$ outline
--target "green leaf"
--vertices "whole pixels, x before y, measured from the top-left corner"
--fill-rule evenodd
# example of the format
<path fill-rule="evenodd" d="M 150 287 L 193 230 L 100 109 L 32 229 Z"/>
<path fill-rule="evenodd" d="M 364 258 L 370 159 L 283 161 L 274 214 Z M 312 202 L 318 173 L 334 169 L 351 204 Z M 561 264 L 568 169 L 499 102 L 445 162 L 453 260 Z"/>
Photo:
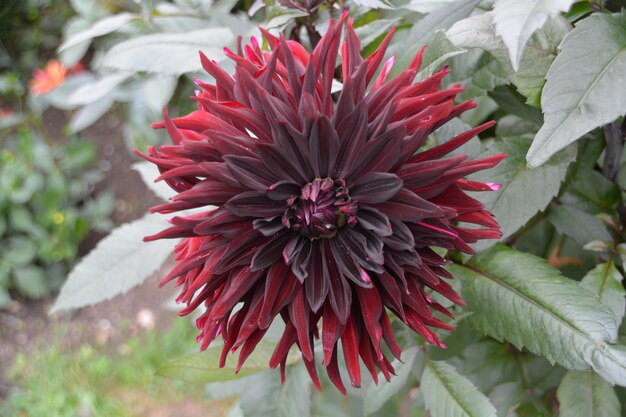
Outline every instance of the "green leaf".
<path fill-rule="evenodd" d="M 612 212 L 620 197 L 620 189 L 616 184 L 609 180 L 600 173 L 593 170 L 595 163 L 587 168 L 580 166 L 567 188 L 566 192 L 560 200 L 571 204 L 575 204 L 588 211 L 594 212 L 601 211 Z M 592 153 L 585 147 L 585 155 Z"/>
<path fill-rule="evenodd" d="M 620 272 L 615 266 L 614 262 L 610 261 L 605 263 L 599 264 L 584 277 L 580 282 L 580 286 L 588 290 L 598 298 L 600 302 L 608 307 L 613 312 L 618 328 L 621 323 L 626 309 L 626 291 L 622 284 L 623 278 Z"/>
<path fill-rule="evenodd" d="M 13 272 L 14 284 L 18 291 L 23 295 L 30 298 L 41 298 L 47 295 L 49 292 L 45 273 L 42 268 L 34 265 L 29 265 L 14 269 Z"/>
<path fill-rule="evenodd" d="M 421 385 L 426 406 L 430 411 L 432 417 L 496 417 L 496 410 L 485 395 L 480 392 L 468 379 L 461 375 L 450 365 L 444 362 L 427 361 L 422 377 Z"/>
<path fill-rule="evenodd" d="M 367 387 L 364 398 L 364 415 L 367 416 L 372 414 L 381 409 L 383 405 L 405 388 L 415 362 L 418 357 L 418 350 L 416 346 L 403 352 L 403 363 L 396 359 L 393 364 L 396 374 L 389 382 L 385 381 L 383 373 L 379 373 L 378 377 L 380 381 L 378 385 L 373 382 Z M 420 360 L 422 359 L 420 354 Z"/>
<path fill-rule="evenodd" d="M 574 2 L 574 0 L 533 0 L 522 2 L 518 0 L 496 0 L 493 12 L 493 17 L 495 24 L 497 34 L 501 36 L 509 51 L 510 59 L 515 70 L 518 68 L 524 48 L 534 32 L 545 24 L 548 18 L 556 16 L 561 12 L 567 11 Z"/>
<path fill-rule="evenodd" d="M 507 340 L 520 349 L 524 348 L 572 370 L 585 370 L 591 367 L 609 382 L 626 385 L 626 347 L 611 345 L 617 338 L 617 322 L 613 312 L 592 294 L 579 286 L 577 282 L 564 277 L 541 258 L 513 250 L 501 244 L 472 258 L 466 266 L 453 265 L 448 268 L 462 283 L 462 295 L 472 313 L 468 320 L 478 329 L 500 341 Z"/>
<path fill-rule="evenodd" d="M 545 83 L 545 78 L 549 69 L 557 55 L 559 45 L 572 28 L 571 24 L 564 18 L 558 16 L 547 21 L 543 28 L 534 33 L 523 52 L 517 71 L 513 75 L 511 80 L 521 94 L 528 98 L 527 103 L 535 107 L 540 107 L 542 90 Z"/>
<path fill-rule="evenodd" d="M 106 53 L 100 64 L 104 68 L 111 68 L 136 72 L 143 71 L 154 73 L 177 75 L 202 70 L 197 51 L 201 51 L 211 59 L 222 60 L 224 57 L 222 48 L 233 43 L 235 39 L 231 29 L 218 27 L 181 33 L 151 34 L 130 39 L 117 44 Z"/>
<path fill-rule="evenodd" d="M 142 92 L 148 105 L 153 112 L 158 114 L 168 103 L 172 97 L 178 84 L 178 77 L 172 76 L 163 76 L 156 74 L 158 75 L 152 76 L 145 81 L 142 86 Z"/>
<path fill-rule="evenodd" d="M 527 155 L 530 166 L 538 166 L 544 163 L 555 153 L 593 129 L 611 122 L 626 112 L 626 95 L 620 92 L 626 91 L 626 12 L 618 15 L 595 14 L 579 22 L 575 29 L 566 36 L 560 47 L 561 51 L 550 68 L 543 91 L 541 102 L 545 117 L 545 124 L 538 133 Z"/>
<path fill-rule="evenodd" d="M 420 13 L 430 13 L 440 8 L 449 4 L 455 0 L 412 0 L 407 4 L 399 6 L 404 9 L 411 10 Z"/>
<path fill-rule="evenodd" d="M 453 57 L 464 53 L 466 50 L 454 46 L 448 39 L 444 31 L 436 31 L 427 41 L 428 48 L 424 51 L 422 63 L 420 70 L 417 76 L 417 80 L 422 80 L 430 76 L 442 67 L 445 61 Z"/>
<path fill-rule="evenodd" d="M 392 72 L 392 76 L 405 69 L 406 69 L 422 46 L 426 45 L 429 35 L 439 29 L 448 29 L 456 22 L 470 15 L 480 0 L 458 0 L 438 9 L 428 15 L 413 25 L 408 34 L 402 36 L 399 32 L 391 49 L 398 54 L 394 68 Z"/>
<path fill-rule="evenodd" d="M 573 206 L 556 204 L 550 208 L 548 218 L 561 234 L 569 236 L 581 246 L 585 245 L 589 242 L 594 240 L 609 241 L 612 239 L 607 229 L 600 219 L 594 216 Z"/>
<path fill-rule="evenodd" d="M 162 240 L 146 243 L 142 241 L 142 237 L 154 234 L 168 227 L 167 223 L 158 215 L 149 214 L 133 222 L 124 225 L 114 230 L 109 235 L 99 242 L 97 246 L 75 266 L 69 276 L 52 308 L 51 312 L 78 308 L 90 305 L 106 300 L 123 293 L 140 284 L 153 273 L 158 270 L 169 256 L 178 240 Z"/>
<path fill-rule="evenodd" d="M 384 0 L 353 0 L 353 2 L 357 5 L 365 7 L 369 9 L 392 9 L 394 8 L 391 4 Z"/>
<path fill-rule="evenodd" d="M 522 57 L 517 72 L 513 69 L 506 46 L 501 38 L 497 36 L 491 13 L 485 13 L 473 16 L 458 22 L 447 31 L 447 35 L 455 46 L 466 48 L 479 48 L 489 52 L 500 64 L 502 69 L 509 79 L 517 88 L 520 93 L 528 98 L 528 103 L 538 108 L 542 89 L 545 82 L 545 76 L 556 55 L 557 47 L 563 38 L 569 31 L 571 27 L 565 19 L 561 18 L 549 19 L 547 23 L 531 37 L 527 47 L 523 51 Z"/>
<path fill-rule="evenodd" d="M 0 287 L 0 309 L 5 308 L 11 303 L 11 299 L 9 294 L 8 293 L 4 288 Z"/>
<path fill-rule="evenodd" d="M 86 40 L 57 53 L 59 58 L 59 59 L 66 68 L 71 68 L 85 55 L 90 45 L 90 40 Z M 69 19 L 63 28 L 63 39 L 68 39 L 74 35 L 86 30 L 90 27 L 91 22 L 81 17 L 76 17 Z"/>
<path fill-rule="evenodd" d="M 88 104 L 100 100 L 106 99 L 110 94 L 112 90 L 126 80 L 131 77 L 132 73 L 109 73 L 101 77 L 86 85 L 77 88 L 67 99 L 67 104 L 71 106 L 76 106 Z"/>
<path fill-rule="evenodd" d="M 255 348 L 252 354 L 248 357 L 238 373 L 235 372 L 238 360 L 235 355 L 228 354 L 224 368 L 219 368 L 220 357 L 223 345 L 212 345 L 204 351 L 192 353 L 175 358 L 162 365 L 157 369 L 156 374 L 158 375 L 198 384 L 225 381 L 236 379 L 270 369 L 268 365 L 277 343 L 262 340 Z M 294 363 L 295 359 L 291 357 L 290 363 Z"/>
<path fill-rule="evenodd" d="M 565 177 L 568 165 L 575 159 L 575 149 L 569 148 L 560 153 L 543 166 L 533 169 L 528 168 L 524 157 L 532 139 L 521 137 L 516 138 L 506 138 L 493 142 L 487 149 L 484 155 L 492 155 L 498 153 L 504 153 L 508 156 L 496 167 L 486 172 L 473 175 L 473 179 L 501 184 L 501 188 L 497 191 L 480 193 L 475 197 L 483 203 L 489 211 L 493 213 L 500 224 L 504 239 L 510 236 L 523 226 L 538 212 L 543 210 L 557 194 Z M 476 248 L 485 248 L 494 243 L 491 241 L 477 244 Z"/>
<path fill-rule="evenodd" d="M 289 367 L 287 373 L 285 382 L 280 389 L 276 405 L 276 411 L 272 416 L 279 417 L 309 417 L 311 413 L 312 382 L 304 363 L 301 362 L 296 365 Z"/>
<path fill-rule="evenodd" d="M 158 197 L 165 201 L 169 201 L 176 193 L 169 187 L 165 181 L 155 182 L 155 181 L 160 175 L 158 168 L 152 162 L 137 162 L 132 165 L 133 169 L 138 172 L 145 185 Z"/>
<path fill-rule="evenodd" d="M 64 41 L 58 49 L 59 52 L 88 40 L 111 33 L 119 29 L 131 21 L 140 18 L 140 15 L 125 12 L 114 15 L 105 17 L 91 24 L 89 28 L 73 35 Z"/>
<path fill-rule="evenodd" d="M 559 417 L 620 417 L 621 413 L 619 400 L 612 386 L 592 371 L 583 372 L 571 371 L 566 374 L 558 388 L 557 392 L 557 396 L 559 403 Z"/>
<path fill-rule="evenodd" d="M 69 128 L 72 133 L 78 132 L 88 127 L 94 123 L 108 111 L 113 106 L 113 100 L 109 97 L 104 97 L 100 99 L 92 102 L 82 107 L 75 112 L 69 123 Z"/>

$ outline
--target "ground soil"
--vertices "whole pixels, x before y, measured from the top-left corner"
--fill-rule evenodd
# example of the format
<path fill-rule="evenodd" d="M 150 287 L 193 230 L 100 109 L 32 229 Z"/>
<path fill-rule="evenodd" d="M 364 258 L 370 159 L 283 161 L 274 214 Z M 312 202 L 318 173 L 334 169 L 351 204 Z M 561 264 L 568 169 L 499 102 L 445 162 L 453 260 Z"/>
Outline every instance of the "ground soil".
<path fill-rule="evenodd" d="M 48 315 L 55 296 L 42 300 L 15 300 L 9 308 L 0 312 L 0 403 L 13 388 L 5 375 L 17 352 L 28 354 L 52 342 L 58 341 L 60 329 L 64 329 L 62 343 L 69 349 L 87 343 L 115 348 L 125 338 L 146 330 L 154 325 L 158 328 L 167 328 L 176 314 L 164 308 L 166 301 L 171 299 L 174 288 L 158 289 L 157 285 L 168 265 L 158 271 L 142 285 L 109 301 L 71 313 Z M 123 140 L 121 120 L 113 114 L 108 114 L 81 134 L 84 139 L 98 144 L 101 156 L 100 165 L 106 170 L 107 176 L 98 188 L 112 190 L 115 195 L 115 209 L 113 219 L 117 225 L 141 216 L 148 208 L 159 201 L 145 186 L 137 173 L 131 169 L 132 163 L 138 160 L 129 150 Z M 175 416 L 202 416 L 206 411 L 206 405 L 190 402 L 185 413 L 181 408 L 150 410 L 150 405 L 146 405 L 148 411 L 142 415 L 164 417 Z M 66 116 L 55 110 L 44 113 L 44 122 L 54 140 L 62 140 Z M 102 236 L 93 232 L 81 247 L 81 253 L 87 253 Z M 124 331 L 119 331 L 123 325 Z"/>

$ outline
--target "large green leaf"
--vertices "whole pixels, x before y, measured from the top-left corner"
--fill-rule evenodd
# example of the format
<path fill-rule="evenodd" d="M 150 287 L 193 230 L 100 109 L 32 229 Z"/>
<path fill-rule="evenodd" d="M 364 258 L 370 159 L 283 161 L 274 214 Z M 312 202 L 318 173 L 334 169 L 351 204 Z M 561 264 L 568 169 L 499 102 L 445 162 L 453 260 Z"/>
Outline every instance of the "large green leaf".
<path fill-rule="evenodd" d="M 611 241 L 611 236 L 603 223 L 596 217 L 584 211 L 572 206 L 556 204 L 550 208 L 548 218 L 561 234 L 569 236 L 581 246 L 585 245 L 592 240 Z"/>
<path fill-rule="evenodd" d="M 83 307 L 103 301 L 123 293 L 140 284 L 153 273 L 158 270 L 172 252 L 177 240 L 160 240 L 148 243 L 142 241 L 142 237 L 154 234 L 168 227 L 167 223 L 158 215 L 149 214 L 133 222 L 124 225 L 112 231 L 109 235 L 99 242 L 97 246 L 77 264 L 69 276 L 52 308 L 52 312 Z"/>
<path fill-rule="evenodd" d="M 496 167 L 486 172 L 482 172 L 473 176 L 474 179 L 498 183 L 502 185 L 498 191 L 481 193 L 475 196 L 493 213 L 500 224 L 503 235 L 503 239 L 511 235 L 524 225 L 539 211 L 543 211 L 557 193 L 565 176 L 569 163 L 575 159 L 576 151 L 572 148 L 568 148 L 551 159 L 549 163 L 537 168 L 531 169 L 527 166 L 524 158 L 531 142 L 531 138 L 518 137 L 514 138 L 505 138 L 493 142 L 484 153 L 490 155 L 501 152 L 506 154 L 507 158 Z M 485 248 L 494 242 L 479 243 L 476 248 Z"/>
<path fill-rule="evenodd" d="M 223 345 L 212 345 L 204 351 L 192 353 L 175 358 L 160 366 L 157 371 L 158 375 L 200 384 L 207 383 L 225 381 L 241 378 L 259 372 L 268 370 L 270 359 L 276 347 L 276 342 L 262 340 L 255 348 L 252 354 L 248 357 L 238 373 L 234 373 L 238 363 L 238 355 L 228 354 L 224 368 L 220 368 L 219 363 Z M 294 363 L 298 360 L 294 355 L 289 358 L 289 363 Z"/>
<path fill-rule="evenodd" d="M 222 48 L 231 44 L 235 39 L 234 35 L 230 29 L 217 27 L 181 33 L 169 33 L 145 35 L 121 42 L 112 47 L 105 55 L 100 63 L 101 67 L 137 72 L 141 71 L 164 74 L 177 75 L 201 70 L 200 60 L 198 56 L 198 51 L 205 53 L 209 58 L 220 60 L 224 57 Z"/>
<path fill-rule="evenodd" d="M 558 388 L 557 393 L 557 397 L 559 401 L 559 417 L 620 417 L 621 415 L 619 400 L 612 386 L 592 371 L 583 372 L 575 371 L 571 371 L 566 374 Z"/>
<path fill-rule="evenodd" d="M 453 265 L 448 268 L 458 278 L 462 280 L 462 294 L 472 314 L 469 319 L 475 327 L 500 341 L 507 340 L 519 348 L 525 348 L 569 369 L 585 370 L 591 367 L 609 382 L 626 386 L 626 347 L 611 345 L 617 338 L 617 321 L 612 311 L 588 291 L 580 287 L 577 282 L 564 277 L 541 258 L 514 250 L 502 245 L 498 246 L 471 259 L 467 265 Z"/>
<path fill-rule="evenodd" d="M 93 23 L 85 30 L 75 34 L 65 40 L 59 48 L 59 52 L 88 40 L 114 32 L 133 20 L 141 18 L 138 14 L 124 12 L 114 15 L 105 17 Z"/>
<path fill-rule="evenodd" d="M 393 364 L 396 374 L 390 382 L 386 382 L 382 373 L 378 375 L 380 381 L 378 385 L 373 382 L 367 388 L 364 399 L 364 415 L 367 416 L 376 412 L 388 401 L 405 388 L 415 362 L 418 357 L 418 349 L 414 347 L 403 352 L 403 362 L 395 360 Z M 422 359 L 420 354 L 420 360 Z"/>
<path fill-rule="evenodd" d="M 414 24 L 407 34 L 399 33 L 396 37 L 395 41 L 391 48 L 397 55 L 396 63 L 394 67 L 393 75 L 400 71 L 406 69 L 417 53 L 422 46 L 426 45 L 430 34 L 440 29 L 448 29 L 456 22 L 470 15 L 480 0 L 458 0 L 436 10 Z"/>
<path fill-rule="evenodd" d="M 485 395 L 480 392 L 468 379 L 461 375 L 450 365 L 444 362 L 427 361 L 422 377 L 421 386 L 426 406 L 430 411 L 432 417 L 496 417 L 496 410 Z"/>
<path fill-rule="evenodd" d="M 626 11 L 621 14 L 609 15 L 595 14 L 581 21 L 565 38 L 560 47 L 561 51 L 550 68 L 543 91 L 541 102 L 545 117 L 545 124 L 538 133 L 527 155 L 530 166 L 538 166 L 544 163 L 555 153 L 593 129 L 611 122 L 626 112 L 626 71 Z"/>
<path fill-rule="evenodd" d="M 580 283 L 580 285 L 593 293 L 605 305 L 612 311 L 616 320 L 618 327 L 621 323 L 625 312 L 626 304 L 626 291 L 621 283 L 623 279 L 622 275 L 613 262 L 611 261 L 605 263 L 599 264 L 584 277 Z"/>
<path fill-rule="evenodd" d="M 557 15 L 561 12 L 567 11 L 575 0 L 532 0 L 528 1 L 510 0 L 496 0 L 493 12 L 493 17 L 496 28 L 496 33 L 501 37 L 508 48 L 511 61 L 514 69 L 518 69 L 524 48 L 528 41 L 535 31 L 543 26 L 549 18 Z"/>

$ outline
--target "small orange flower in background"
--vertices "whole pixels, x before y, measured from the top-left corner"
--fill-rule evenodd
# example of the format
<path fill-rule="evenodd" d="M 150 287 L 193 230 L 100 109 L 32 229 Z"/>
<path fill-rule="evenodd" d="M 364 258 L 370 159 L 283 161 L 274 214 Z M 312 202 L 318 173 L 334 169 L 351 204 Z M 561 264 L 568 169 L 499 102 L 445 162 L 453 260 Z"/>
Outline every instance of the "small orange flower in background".
<path fill-rule="evenodd" d="M 63 64 L 57 60 L 49 60 L 44 69 L 35 69 L 33 72 L 33 77 L 29 84 L 31 91 L 36 95 L 42 95 L 49 92 L 61 84 L 65 79 L 67 72 L 67 70 Z"/>

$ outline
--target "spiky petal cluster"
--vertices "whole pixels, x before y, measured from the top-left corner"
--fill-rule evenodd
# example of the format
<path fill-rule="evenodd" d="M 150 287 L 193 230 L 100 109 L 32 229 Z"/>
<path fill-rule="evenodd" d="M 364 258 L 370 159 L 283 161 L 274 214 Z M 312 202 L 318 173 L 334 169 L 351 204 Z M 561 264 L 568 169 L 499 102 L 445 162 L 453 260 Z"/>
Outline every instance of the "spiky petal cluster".
<path fill-rule="evenodd" d="M 174 144 L 151 149 L 144 157 L 157 165 L 164 179 L 178 194 L 170 201 L 153 209 L 161 214 L 206 206 L 203 213 L 172 218 L 172 227 L 148 239 L 184 237 L 176 249 L 178 264 L 163 282 L 174 280 L 182 289 L 178 301 L 188 305 L 180 314 L 188 314 L 204 303 L 205 310 L 197 321 L 203 349 L 219 335 L 224 339 L 222 366 L 227 354 L 238 349 L 240 367 L 279 315 L 286 327 L 269 364 L 284 371 L 288 350 L 296 343 L 315 384 L 319 386 L 314 359 L 313 340 L 322 337 L 323 363 L 334 385 L 345 391 L 338 369 L 339 339 L 352 386 L 361 385 L 359 357 L 376 380 L 378 368 L 388 379 L 393 369 L 381 346 L 383 340 L 393 355 L 400 358 L 401 349 L 395 341 L 387 312 L 391 312 L 431 344 L 442 345 L 430 327 L 450 328 L 432 312 L 450 313 L 427 294 L 432 290 L 459 304 L 463 302 L 443 278 L 452 278 L 443 267 L 448 262 L 429 247 L 433 246 L 471 252 L 470 243 L 500 235 L 497 223 L 478 201 L 466 195 L 465 191 L 488 191 L 496 186 L 462 179 L 468 174 L 495 166 L 502 155 L 471 161 L 464 156 L 445 156 L 493 124 L 489 123 L 464 133 L 439 146 L 419 152 L 429 134 L 448 121 L 476 105 L 472 102 L 453 103 L 461 87 L 438 90 L 446 69 L 421 82 L 414 82 L 421 58 L 419 54 L 407 70 L 388 82 L 394 59 L 386 61 L 375 78 L 391 36 L 366 60 L 361 57 L 359 40 L 345 14 L 328 31 L 310 55 L 301 45 L 264 33 L 272 51 L 262 51 L 256 39 L 236 52 L 225 50 L 236 65 L 233 77 L 202 55 L 202 66 L 216 79 L 215 84 L 200 84 L 203 90 L 195 95 L 200 109 L 186 116 L 157 124 L 166 128 Z M 335 101 L 330 90 L 340 49 L 343 88 Z M 469 229 L 462 223 L 482 226 Z M 341 45 L 341 31 L 348 27 Z"/>

